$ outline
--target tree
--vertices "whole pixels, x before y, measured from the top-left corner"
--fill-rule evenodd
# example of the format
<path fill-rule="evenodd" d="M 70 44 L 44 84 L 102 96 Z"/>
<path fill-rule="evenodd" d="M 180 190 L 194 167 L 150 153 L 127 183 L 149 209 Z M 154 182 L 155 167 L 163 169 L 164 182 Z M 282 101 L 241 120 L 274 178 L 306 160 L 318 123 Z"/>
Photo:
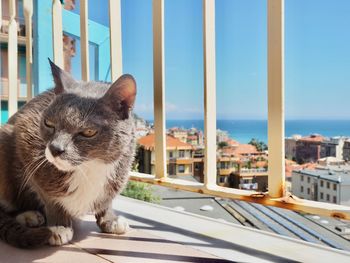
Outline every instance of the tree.
<path fill-rule="evenodd" d="M 226 141 L 222 141 L 218 143 L 218 148 L 221 149 L 228 146 L 228 143 Z"/>
<path fill-rule="evenodd" d="M 268 149 L 267 145 L 263 142 L 257 139 L 253 138 L 253 140 L 252 138 L 248 144 L 255 146 L 257 150 L 261 152 L 266 150 Z"/>

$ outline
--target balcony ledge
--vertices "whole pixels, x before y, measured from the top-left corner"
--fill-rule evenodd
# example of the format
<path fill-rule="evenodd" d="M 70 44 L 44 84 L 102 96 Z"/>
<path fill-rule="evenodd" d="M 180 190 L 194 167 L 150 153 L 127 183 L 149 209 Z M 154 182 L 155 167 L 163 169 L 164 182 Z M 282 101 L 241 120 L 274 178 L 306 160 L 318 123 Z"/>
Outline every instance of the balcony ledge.
<path fill-rule="evenodd" d="M 350 253 L 302 241 L 236 225 L 185 212 L 176 211 L 172 209 L 123 197 L 118 197 L 113 204 L 118 213 L 127 217 L 132 228 L 126 235 L 118 236 L 99 233 L 93 216 L 89 215 L 76 222 L 75 232 L 75 238 L 70 244 L 60 247 L 47 247 L 35 250 L 18 250 L 0 242 L 0 251 L 2 259 L 6 258 L 6 262 L 75 262 L 79 261 L 84 262 L 194 262 L 226 262 L 230 261 L 239 262 L 314 262 L 317 256 L 317 262 L 350 262 Z"/>

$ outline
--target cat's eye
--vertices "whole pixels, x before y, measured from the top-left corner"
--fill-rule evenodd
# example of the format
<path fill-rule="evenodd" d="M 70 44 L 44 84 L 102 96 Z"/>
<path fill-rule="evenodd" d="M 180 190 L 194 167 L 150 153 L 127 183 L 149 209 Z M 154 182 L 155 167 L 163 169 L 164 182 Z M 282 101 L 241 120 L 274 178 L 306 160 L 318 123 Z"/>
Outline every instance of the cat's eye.
<path fill-rule="evenodd" d="M 54 128 L 55 126 L 55 124 L 51 121 L 47 119 L 45 119 L 44 122 L 45 126 L 49 128 Z"/>
<path fill-rule="evenodd" d="M 97 130 L 91 129 L 86 129 L 84 130 L 80 133 L 80 134 L 85 137 L 89 137 L 87 138 L 95 136 L 97 134 Z"/>

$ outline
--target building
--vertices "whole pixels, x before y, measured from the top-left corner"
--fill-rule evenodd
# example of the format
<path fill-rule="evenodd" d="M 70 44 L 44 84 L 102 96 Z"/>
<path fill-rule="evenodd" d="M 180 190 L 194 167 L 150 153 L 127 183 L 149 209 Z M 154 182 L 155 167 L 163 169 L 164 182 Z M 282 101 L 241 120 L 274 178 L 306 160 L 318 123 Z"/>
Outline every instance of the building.
<path fill-rule="evenodd" d="M 267 191 L 268 181 L 268 171 L 267 169 L 263 167 L 257 168 L 244 168 L 243 169 L 241 165 L 239 165 L 237 170 L 236 171 L 231 173 L 228 179 L 228 186 L 234 188 L 249 190 L 261 191 L 263 192 Z"/>
<path fill-rule="evenodd" d="M 1 114 L 1 123 L 6 122 L 8 117 L 8 98 L 9 94 L 8 71 L 8 30 L 10 18 L 9 9 L 9 0 L 0 0 L 2 8 L 2 24 L 0 30 L 0 80 Z M 23 0 L 16 0 L 16 15 L 15 19 L 17 23 L 18 47 L 18 71 L 17 73 L 18 77 L 17 82 L 18 104 L 21 107 L 27 99 L 26 60 L 26 38 L 24 14 Z M 76 54 L 76 50 L 75 39 L 67 34 L 63 34 L 64 69 L 71 73 L 71 60 Z M 63 7 L 67 10 L 73 10 L 75 7 L 75 0 L 66 0 Z M 33 21 L 33 35 L 37 35 L 37 25 Z M 33 57 L 36 58 L 37 54 L 33 51 Z M 34 1 L 34 6 L 38 5 L 37 1 Z M 47 63 L 48 55 L 45 59 L 45 63 Z M 47 82 L 46 85 L 45 89 L 49 88 Z M 53 3 L 49 3 L 51 7 Z M 47 76 L 50 78 L 51 74 Z M 52 37 L 50 34 L 50 40 Z"/>
<path fill-rule="evenodd" d="M 227 142 L 225 141 L 229 140 L 229 136 L 227 131 L 222 131 L 224 130 L 217 129 L 216 133 L 216 137 L 217 143 L 222 142 Z"/>
<path fill-rule="evenodd" d="M 186 143 L 187 143 L 187 140 L 188 134 L 187 130 L 181 128 L 175 127 L 170 129 L 169 129 L 167 133 L 171 136 L 178 139 L 183 142 Z"/>
<path fill-rule="evenodd" d="M 168 175 L 193 175 L 193 146 L 187 143 L 183 142 L 178 139 L 171 136 L 167 135 L 166 142 L 167 171 Z M 139 172 L 150 174 L 155 174 L 155 136 L 153 133 L 138 139 L 138 143 L 139 147 L 137 155 L 138 168 Z"/>
<path fill-rule="evenodd" d="M 7 103 L 9 91 L 8 82 L 8 46 L 7 48 L 8 40 L 8 34 L 10 17 L 9 10 L 9 0 L 0 0 L 2 5 L 2 25 L 0 29 L 0 86 L 1 94 L 0 92 L 2 108 L 3 107 L 7 108 Z M 17 22 L 18 48 L 18 69 L 17 90 L 19 98 L 20 105 L 24 103 L 26 99 L 27 94 L 26 81 L 26 53 L 25 30 L 23 8 L 23 0 L 19 1 L 16 1 L 16 16 L 15 18 Z"/>
<path fill-rule="evenodd" d="M 267 172 L 267 164 L 266 157 L 263 152 L 258 152 L 255 146 L 248 144 L 237 144 L 233 143 L 234 146 L 228 146 L 218 151 L 217 174 L 217 180 L 218 184 L 234 188 L 250 190 L 265 191 L 267 190 L 268 175 Z"/>
<path fill-rule="evenodd" d="M 324 140 L 324 137 L 314 134 L 316 135 L 311 135 L 307 137 L 303 137 L 296 141 L 296 161 L 300 164 L 310 162 L 315 162 L 319 159 L 321 158 L 321 145 Z"/>
<path fill-rule="evenodd" d="M 232 156 L 221 156 L 217 158 L 217 184 L 221 186 L 228 186 L 229 182 L 229 176 L 234 173 L 238 173 L 239 163 L 240 161 L 238 157 Z"/>
<path fill-rule="evenodd" d="M 350 161 L 350 139 L 346 139 L 344 142 L 343 149 L 343 156 L 342 156 L 345 161 Z"/>
<path fill-rule="evenodd" d="M 294 136 L 285 138 L 285 155 L 287 159 L 292 160 L 296 160 L 296 148 L 297 142 L 300 138 L 301 140 L 301 135 L 292 135 Z"/>
<path fill-rule="evenodd" d="M 200 147 L 204 146 L 204 139 L 203 132 L 194 128 L 192 128 L 187 131 L 188 134 L 187 139 L 187 143 L 188 143 L 196 147 Z"/>
<path fill-rule="evenodd" d="M 317 201 L 340 204 L 343 205 L 350 205 L 350 168 L 349 166 L 347 170 L 340 169 L 338 170 L 325 169 L 305 170 L 293 171 L 292 180 L 292 193 L 300 198 Z"/>
<path fill-rule="evenodd" d="M 336 143 L 336 152 L 335 157 L 338 159 L 343 159 L 343 153 L 344 145 L 345 141 L 349 139 L 348 137 L 338 136 L 336 137 L 331 137 L 333 138 L 329 139 L 335 143 Z"/>
<path fill-rule="evenodd" d="M 328 157 L 334 157 L 339 159 L 343 159 L 343 153 L 344 143 L 347 138 L 345 137 L 331 137 L 333 138 L 326 139 L 322 142 L 321 147 L 321 158 Z"/>
<path fill-rule="evenodd" d="M 285 142 L 286 152 L 286 158 L 289 159 L 296 160 L 300 164 L 310 162 L 317 162 L 318 159 L 326 157 L 334 157 L 340 159 L 344 159 L 344 155 L 343 150 L 348 146 L 346 145 L 347 137 L 336 137 L 326 138 L 316 134 L 307 137 L 297 138 L 298 137 L 286 138 Z M 345 149 L 346 154 L 349 153 Z"/>

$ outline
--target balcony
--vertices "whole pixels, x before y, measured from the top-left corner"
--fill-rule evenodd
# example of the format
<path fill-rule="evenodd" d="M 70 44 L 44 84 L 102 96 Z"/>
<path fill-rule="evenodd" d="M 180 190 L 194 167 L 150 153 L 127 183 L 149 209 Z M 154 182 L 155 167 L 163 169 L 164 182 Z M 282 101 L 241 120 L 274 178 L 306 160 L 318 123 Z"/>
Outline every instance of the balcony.
<path fill-rule="evenodd" d="M 18 40 L 18 44 L 21 46 L 25 46 L 26 43 L 25 38 L 25 22 L 23 18 L 17 17 L 15 19 L 18 25 L 17 30 Z M 7 43 L 8 41 L 9 25 L 10 17 L 8 16 L 3 16 L 2 20 L 2 24 L 0 28 L 0 43 Z"/>
<path fill-rule="evenodd" d="M 18 250 L 1 243 L 0 250 L 6 257 L 6 262 L 66 262 L 82 260 L 84 262 L 225 262 L 229 261 L 244 262 L 313 262 L 316 254 L 318 262 L 349 262 L 350 253 L 303 241 L 200 216 L 126 198 L 118 197 L 113 206 L 116 211 L 129 219 L 133 230 L 122 236 L 100 234 L 94 222 L 93 216 L 89 215 L 77 222 L 75 239 L 68 245 L 58 248 L 47 248 L 31 251 Z M 269 66 L 268 76 L 269 82 L 269 172 L 269 192 L 262 192 L 228 188 L 217 185 L 216 127 L 215 72 L 215 0 L 203 0 L 204 63 L 205 125 L 205 177 L 203 183 L 167 177 L 165 121 L 164 46 L 164 0 L 153 0 L 154 64 L 155 158 L 152 162 L 155 166 L 155 175 L 131 172 L 131 180 L 143 182 L 223 198 L 240 200 L 309 213 L 350 220 L 350 211 L 349 207 L 303 200 L 289 194 L 285 189 L 284 162 L 284 136 L 283 67 L 284 63 L 283 50 L 283 0 L 268 0 L 268 14 L 269 26 L 268 30 Z M 116 79 L 121 73 L 122 66 L 121 51 L 121 29 L 120 0 L 110 0 L 110 33 L 111 71 L 112 79 Z M 53 0 L 52 11 L 52 21 L 53 53 L 55 63 L 62 67 L 63 63 L 62 30 L 62 12 L 61 1 Z M 87 1 L 81 1 L 81 20 L 82 80 L 89 80 L 89 47 L 88 26 L 87 9 Z M 9 48 L 9 64 L 11 68 L 17 68 L 16 44 L 21 42 L 17 32 L 17 27 L 13 19 L 9 23 L 9 29 L 6 38 Z M 8 84 L 9 90 L 8 95 L 10 115 L 17 111 L 18 93 L 18 85 L 17 70 L 9 71 Z M 32 51 L 31 30 L 26 35 L 27 56 L 31 59 Z M 33 1 L 26 1 L 25 15 L 31 26 L 32 9 L 29 5 Z M 31 87 L 31 72 L 32 60 L 27 58 L 27 85 Z M 180 164 L 189 160 L 179 158 L 174 161 Z M 228 173 L 228 169 L 222 169 L 221 173 Z"/>
<path fill-rule="evenodd" d="M 1 100 L 6 101 L 8 101 L 9 95 L 9 82 L 7 78 L 1 78 L 0 76 L 0 92 Z M 27 100 L 26 93 L 27 85 L 22 83 L 21 83 L 20 79 L 17 79 L 17 92 L 18 96 L 17 101 L 25 101 Z"/>

